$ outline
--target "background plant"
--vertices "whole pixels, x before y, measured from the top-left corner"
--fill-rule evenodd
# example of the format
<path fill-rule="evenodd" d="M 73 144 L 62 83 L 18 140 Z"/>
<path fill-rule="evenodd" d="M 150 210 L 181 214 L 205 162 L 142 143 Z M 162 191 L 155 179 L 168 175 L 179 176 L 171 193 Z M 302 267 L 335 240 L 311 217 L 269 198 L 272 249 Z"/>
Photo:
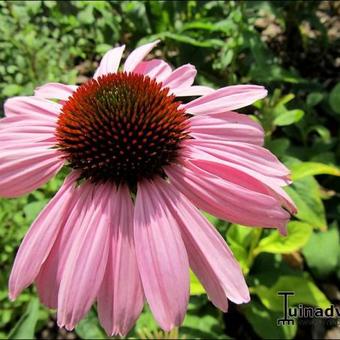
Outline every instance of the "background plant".
<path fill-rule="evenodd" d="M 183 326 L 169 334 L 161 333 L 147 308 L 129 336 L 139 338 L 215 338 L 238 337 L 253 338 L 340 337 L 332 322 L 323 321 L 316 326 L 310 323 L 286 327 L 276 327 L 276 320 L 282 312 L 281 299 L 277 295 L 277 290 L 293 290 L 297 293 L 290 303 L 326 307 L 331 303 L 339 304 L 340 260 L 339 236 L 340 196 L 340 142 L 339 128 L 340 118 L 340 84 L 336 76 L 339 69 L 339 2 L 323 1 L 282 1 L 278 2 L 260 1 L 189 1 L 0 1 L 0 100 L 2 104 L 9 97 L 17 95 L 31 95 L 35 87 L 47 82 L 81 83 L 91 76 L 101 55 L 114 45 L 127 43 L 127 51 L 147 41 L 162 39 L 160 46 L 154 53 L 166 59 L 174 66 L 192 62 L 198 69 L 198 83 L 216 88 L 236 83 L 256 83 L 264 85 L 269 89 L 269 97 L 242 111 L 261 121 L 266 133 L 266 144 L 292 171 L 293 184 L 287 191 L 297 204 L 299 212 L 288 225 L 289 235 L 284 239 L 277 232 L 232 225 L 208 216 L 229 243 L 245 274 L 252 294 L 252 303 L 237 307 L 231 304 L 229 314 L 222 314 L 212 307 L 196 278 L 192 274 L 191 297 L 188 313 Z M 54 320 L 54 314 L 39 305 L 34 288 L 27 289 L 14 304 L 8 301 L 7 292 L 8 275 L 19 243 L 28 227 L 40 210 L 61 184 L 61 175 L 36 192 L 21 198 L 9 200 L 0 199 L 0 338 L 47 338 L 66 337 L 65 332 L 57 330 Z M 105 338 L 105 334 L 98 324 L 94 309 L 68 337 L 91 338 Z"/>

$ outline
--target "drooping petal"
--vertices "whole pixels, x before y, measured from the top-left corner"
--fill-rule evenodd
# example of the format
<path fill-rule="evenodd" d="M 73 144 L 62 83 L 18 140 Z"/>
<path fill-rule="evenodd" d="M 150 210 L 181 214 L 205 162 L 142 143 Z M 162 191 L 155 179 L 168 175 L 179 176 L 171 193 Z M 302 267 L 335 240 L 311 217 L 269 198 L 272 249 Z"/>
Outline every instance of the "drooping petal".
<path fill-rule="evenodd" d="M 276 198 L 290 213 L 295 214 L 297 209 L 294 203 L 281 187 L 290 184 L 289 176 L 290 172 L 276 157 L 267 150 L 261 147 L 251 145 L 242 143 L 232 143 L 228 142 L 220 143 L 212 143 L 208 141 L 189 140 L 186 144 L 194 147 L 188 155 L 189 158 L 193 158 L 193 163 L 200 163 L 207 171 L 207 165 L 214 174 L 222 177 L 231 172 L 241 172 L 237 177 L 241 178 L 245 174 L 260 182 L 266 187 L 263 192 Z M 203 159 L 203 163 L 198 159 Z"/>
<path fill-rule="evenodd" d="M 56 239 L 48 257 L 41 267 L 40 271 L 35 280 L 35 283 L 40 301 L 47 307 L 53 309 L 57 309 L 58 305 L 58 295 L 61 278 L 62 268 L 60 261 L 61 253 L 63 249 L 62 236 L 65 233 L 60 231 Z"/>
<path fill-rule="evenodd" d="M 88 311 L 96 298 L 103 279 L 107 263 L 109 246 L 109 227 L 111 219 L 111 210 L 109 197 L 112 191 L 112 186 L 104 184 L 94 186 L 93 184 L 87 183 L 91 187 L 82 208 L 85 210 L 84 218 L 76 223 L 74 227 L 73 233 L 76 233 L 68 255 L 62 275 L 58 297 L 58 325 L 69 330 L 73 329 L 75 325 Z"/>
<path fill-rule="evenodd" d="M 249 301 L 249 292 L 239 265 L 223 239 L 215 229 L 198 210 L 198 209 L 173 187 L 168 187 L 166 192 L 167 202 L 180 227 L 181 232 L 188 254 L 191 267 L 206 289 L 209 297 L 215 305 L 224 311 L 227 311 L 228 305 L 228 298 L 236 303 L 243 303 Z"/>
<path fill-rule="evenodd" d="M 133 72 L 139 63 L 143 61 L 144 57 L 159 43 L 159 40 L 157 40 L 151 43 L 145 44 L 137 48 L 132 52 L 130 54 L 126 60 L 124 66 L 124 71 L 127 72 Z"/>
<path fill-rule="evenodd" d="M 164 180 L 149 182 L 144 182 L 138 185 L 135 209 L 134 224 L 134 232 L 137 260 L 145 295 L 155 318 L 161 327 L 167 331 L 182 323 L 186 311 L 189 294 L 189 267 L 187 255 L 177 222 L 171 213 L 165 201 L 160 192 L 168 185 Z"/>
<path fill-rule="evenodd" d="M 267 178 L 265 183 L 271 191 L 273 196 L 274 197 L 279 201 L 281 205 L 285 207 L 291 214 L 296 214 L 297 212 L 297 207 L 293 200 L 290 197 L 282 188 L 280 185 L 278 185 L 270 179 Z M 285 234 L 285 231 L 283 231 L 283 234 Z"/>
<path fill-rule="evenodd" d="M 57 309 L 58 305 L 58 296 L 60 284 L 67 261 L 72 247 L 75 242 L 75 240 L 78 236 L 79 228 L 87 213 L 86 209 L 92 190 L 92 186 L 87 184 L 76 187 L 73 195 L 74 199 L 70 204 L 68 212 L 64 214 L 65 218 L 64 221 L 48 257 L 43 264 L 39 273 L 35 281 L 41 302 L 47 306 L 47 307 Z"/>
<path fill-rule="evenodd" d="M 212 173 L 202 169 L 201 164 L 194 164 L 190 161 L 186 161 L 183 167 L 177 166 L 170 167 L 165 171 L 170 178 L 172 183 L 182 192 L 198 207 L 220 218 L 236 223 L 252 226 L 275 228 L 279 228 L 283 233 L 290 216 L 273 197 L 264 193 L 264 189 L 259 182 L 244 174 L 243 179 L 247 180 L 242 184 L 238 177 L 230 175 L 228 180 L 217 176 Z"/>
<path fill-rule="evenodd" d="M 290 170 L 281 163 L 274 154 L 273 154 L 268 150 L 260 146 L 247 143 L 230 141 L 225 141 L 222 143 L 218 143 L 202 140 L 190 140 L 190 144 L 196 148 L 219 158 L 242 166 L 250 170 L 256 171 L 262 174 L 274 177 L 286 177 L 290 174 Z"/>
<path fill-rule="evenodd" d="M 60 83 L 49 83 L 44 85 L 43 85 L 35 89 L 34 93 L 36 97 L 44 98 L 49 99 L 54 99 L 66 101 L 73 93 L 79 87 L 75 85 L 68 85 Z"/>
<path fill-rule="evenodd" d="M 111 199 L 113 204 L 112 219 L 110 224 L 111 232 L 110 248 L 107 267 L 101 288 L 98 297 L 98 312 L 100 321 L 108 335 L 126 335 L 136 321 L 142 310 L 144 302 L 144 295 L 137 265 L 134 241 L 133 220 L 134 207 L 127 187 L 120 186 L 117 193 L 113 195 Z"/>
<path fill-rule="evenodd" d="M 157 59 L 152 59 L 154 60 L 147 61 L 143 61 L 138 64 L 134 70 L 134 73 L 141 74 L 148 76 L 153 79 L 160 83 L 170 75 L 172 71 L 170 66 L 165 61 Z"/>
<path fill-rule="evenodd" d="M 203 141 L 207 140 L 216 141 L 231 141 L 248 143 L 263 146 L 264 138 L 264 131 L 260 124 L 259 124 L 246 115 L 233 112 L 224 112 L 219 114 L 210 114 L 197 116 L 193 116 L 190 120 L 191 130 L 191 136 Z"/>
<path fill-rule="evenodd" d="M 122 45 L 122 46 L 114 48 L 108 51 L 103 57 L 93 77 L 95 79 L 103 75 L 110 73 L 116 73 L 118 69 L 125 47 L 125 45 Z"/>
<path fill-rule="evenodd" d="M 4 108 L 5 116 L 10 117 L 18 115 L 19 116 L 23 116 L 27 115 L 36 117 L 40 119 L 51 119 L 56 122 L 61 109 L 61 105 L 52 101 L 42 98 L 31 96 L 23 96 L 21 97 L 14 97 L 9 99 L 5 101 Z"/>
<path fill-rule="evenodd" d="M 35 279 L 38 274 L 41 267 L 49 254 L 52 247 L 57 237 L 59 230 L 64 222 L 67 215 L 68 210 L 73 198 L 75 187 L 76 173 L 69 175 L 60 190 L 39 215 L 30 228 L 21 244 L 15 259 L 9 281 L 9 295 L 11 299 L 15 299 L 23 289 L 30 285 Z"/>
<path fill-rule="evenodd" d="M 192 114 L 202 114 L 219 113 L 233 110 L 247 106 L 251 104 L 260 99 L 264 98 L 267 94 L 267 90 L 264 89 L 264 87 L 255 85 L 233 85 L 235 86 L 230 86 L 219 89 L 210 94 L 203 96 L 188 103 L 182 106 L 188 112 Z"/>
<path fill-rule="evenodd" d="M 193 96 L 200 96 L 210 94 L 214 92 L 215 90 L 209 87 L 205 86 L 198 86 L 194 85 L 186 88 L 177 88 L 172 90 L 171 92 L 178 97 Z"/>
<path fill-rule="evenodd" d="M 189 64 L 188 64 L 181 66 L 176 69 L 170 74 L 168 78 L 164 80 L 163 85 L 165 87 L 169 87 L 171 90 L 180 89 L 180 88 L 185 89 L 189 87 L 193 84 L 195 77 L 197 73 L 196 69 L 193 65 Z"/>

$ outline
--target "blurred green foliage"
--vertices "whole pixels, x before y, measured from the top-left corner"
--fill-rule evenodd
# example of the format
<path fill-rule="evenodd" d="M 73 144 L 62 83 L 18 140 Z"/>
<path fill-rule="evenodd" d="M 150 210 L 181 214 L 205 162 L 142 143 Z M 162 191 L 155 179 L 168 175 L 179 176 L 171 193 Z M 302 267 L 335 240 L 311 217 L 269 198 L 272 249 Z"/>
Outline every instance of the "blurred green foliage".
<path fill-rule="evenodd" d="M 338 2 L 304 1 L 188 1 L 0 1 L 0 102 L 11 96 L 32 94 L 34 88 L 47 82 L 80 83 L 92 75 L 102 54 L 115 45 L 126 44 L 129 51 L 137 45 L 157 39 L 163 40 L 160 47 L 153 52 L 156 56 L 165 58 L 174 66 L 192 62 L 198 69 L 197 83 L 215 88 L 238 83 L 256 83 L 264 85 L 269 89 L 269 97 L 242 111 L 261 121 L 266 133 L 266 144 L 292 171 L 293 185 L 286 190 L 298 205 L 298 214 L 288 226 L 288 237 L 281 237 L 278 232 L 232 225 L 208 216 L 229 243 L 245 274 L 252 294 L 252 302 L 243 306 L 231 306 L 228 314 L 224 315 L 212 307 L 197 279 L 192 275 L 192 295 L 187 316 L 183 326 L 169 334 L 160 332 L 149 311 L 145 310 L 130 335 L 139 338 L 226 338 L 231 337 L 290 338 L 312 336 L 312 330 L 300 329 L 296 325 L 277 327 L 275 322 L 282 312 L 282 301 L 277 295 L 277 290 L 294 290 L 297 294 L 289 303 L 327 307 L 334 298 L 324 286 L 338 287 L 340 280 L 339 218 L 340 214 L 340 168 L 340 85 L 337 81 L 339 37 L 336 18 L 340 6 Z M 52 319 L 54 314 L 38 305 L 34 288 L 29 288 L 14 302 L 9 301 L 7 295 L 7 280 L 17 248 L 25 232 L 37 214 L 61 184 L 61 175 L 44 187 L 25 197 L 9 200 L 0 199 L 0 338 L 56 337 L 57 331 Z M 74 330 L 79 338 L 106 338 L 98 323 L 95 309 Z"/>

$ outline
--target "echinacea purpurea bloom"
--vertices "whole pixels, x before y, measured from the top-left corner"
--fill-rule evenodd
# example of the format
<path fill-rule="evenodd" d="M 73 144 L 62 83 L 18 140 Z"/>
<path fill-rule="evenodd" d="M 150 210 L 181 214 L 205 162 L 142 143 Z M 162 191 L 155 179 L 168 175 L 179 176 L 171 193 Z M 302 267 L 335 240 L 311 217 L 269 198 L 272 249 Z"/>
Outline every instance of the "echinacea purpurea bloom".
<path fill-rule="evenodd" d="M 181 324 L 185 315 L 189 296 L 189 267 L 195 273 L 205 288 L 212 303 L 223 311 L 228 310 L 228 299 L 238 304 L 249 301 L 249 292 L 239 266 L 222 237 L 201 213 L 199 209 L 234 223 L 279 229 L 282 234 L 295 206 L 282 187 L 290 183 L 288 170 L 276 157 L 263 147 L 264 134 L 260 125 L 247 116 L 233 111 L 265 97 L 267 92 L 262 86 L 252 85 L 229 86 L 217 90 L 193 84 L 196 73 L 195 67 L 188 64 L 173 70 L 163 59 L 143 60 L 157 42 L 138 47 L 128 56 L 122 69 L 118 70 L 125 46 L 114 48 L 105 54 L 93 78 L 80 86 L 50 83 L 36 89 L 34 96 L 10 98 L 5 104 L 5 117 L 0 122 L 0 196 L 15 197 L 26 194 L 40 187 L 66 166 L 72 169 L 61 188 L 32 224 L 18 251 L 9 281 L 9 297 L 14 300 L 26 286 L 35 283 L 42 303 L 57 310 L 58 324 L 71 330 L 96 301 L 100 321 L 109 335 L 126 335 L 142 311 L 145 297 L 158 324 L 166 331 Z M 177 97 L 199 97 L 184 104 Z"/>

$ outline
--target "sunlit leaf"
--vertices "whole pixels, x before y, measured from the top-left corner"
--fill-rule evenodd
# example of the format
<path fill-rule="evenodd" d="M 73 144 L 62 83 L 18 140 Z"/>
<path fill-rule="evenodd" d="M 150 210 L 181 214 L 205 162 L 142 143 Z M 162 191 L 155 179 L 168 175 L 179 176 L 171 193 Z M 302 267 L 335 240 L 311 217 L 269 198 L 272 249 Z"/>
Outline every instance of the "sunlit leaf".
<path fill-rule="evenodd" d="M 273 125 L 281 126 L 285 126 L 293 124 L 299 121 L 303 117 L 304 113 L 305 112 L 299 109 L 294 109 L 296 110 L 288 110 L 284 111 L 278 115 L 276 117 L 273 122 L 275 124 Z"/>
<path fill-rule="evenodd" d="M 335 176 L 340 176 L 340 168 L 336 167 L 336 166 L 315 162 L 300 162 L 302 163 L 297 163 L 292 165 L 291 168 L 292 174 L 292 178 L 294 181 L 307 176 L 312 176 L 316 175 L 327 174 Z"/>
<path fill-rule="evenodd" d="M 205 294 L 205 290 L 196 276 L 191 270 L 190 272 L 190 294 L 193 295 L 198 295 Z"/>
<path fill-rule="evenodd" d="M 326 228 L 327 224 L 324 206 L 322 202 L 320 197 L 319 186 L 316 180 L 313 177 L 309 176 L 308 177 L 304 177 L 294 181 L 292 185 L 286 188 L 286 190 L 297 206 L 298 210 L 297 214 L 295 216 L 302 221 L 306 222 L 316 228 Z"/>
<path fill-rule="evenodd" d="M 232 225 L 228 230 L 226 237 L 232 251 L 234 255 L 240 264 L 241 268 L 244 273 L 248 273 L 249 269 L 250 262 L 253 259 L 249 257 L 249 249 L 257 234 L 258 230 L 254 228 L 247 227 L 239 225 Z"/>
<path fill-rule="evenodd" d="M 262 239 L 261 240 L 258 245 L 254 252 L 257 254 L 261 252 L 265 252 L 282 254 L 289 253 L 296 251 L 303 247 L 308 241 L 312 233 L 312 228 L 309 224 L 302 222 L 297 221 L 293 221 L 287 224 L 288 233 L 287 236 L 281 236 L 277 230 L 272 231 L 270 235 Z"/>

